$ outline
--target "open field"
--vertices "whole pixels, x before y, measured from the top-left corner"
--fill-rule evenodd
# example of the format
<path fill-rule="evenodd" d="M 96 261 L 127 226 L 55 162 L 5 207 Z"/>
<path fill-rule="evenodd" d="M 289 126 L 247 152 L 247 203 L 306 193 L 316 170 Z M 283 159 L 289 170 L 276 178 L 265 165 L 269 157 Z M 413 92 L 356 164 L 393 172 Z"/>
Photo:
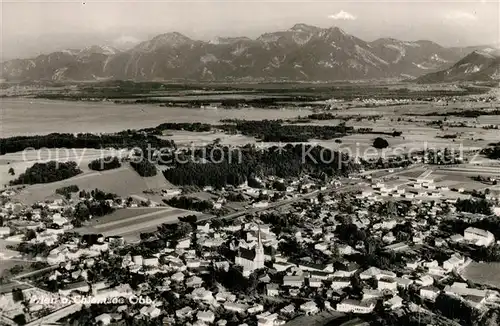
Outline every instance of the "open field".
<path fill-rule="evenodd" d="M 492 286 L 496 288 L 500 288 L 500 263 L 481 263 L 473 262 L 466 267 L 463 271 L 462 274 L 466 279 L 470 279 L 472 282 Z"/>
<path fill-rule="evenodd" d="M 7 271 L 13 267 L 18 266 L 29 266 L 31 263 L 25 260 L 17 259 L 11 259 L 5 260 L 1 259 L 0 262 L 0 276 L 6 271 Z"/>
<path fill-rule="evenodd" d="M 220 143 L 226 145 L 238 146 L 256 142 L 255 138 L 242 135 L 229 135 L 222 132 L 201 132 L 179 131 L 167 131 L 168 135 L 166 136 L 161 136 L 158 138 L 166 139 L 174 141 L 176 145 L 181 146 L 191 146 L 189 145 L 201 146 L 213 143 L 216 139 L 220 140 Z"/>
<path fill-rule="evenodd" d="M 93 172 L 88 168 L 88 164 L 93 160 L 103 157 L 112 156 L 116 156 L 125 157 L 127 151 L 123 150 L 105 150 L 85 148 L 86 149 L 78 149 L 72 148 L 70 149 L 61 148 L 57 149 L 26 150 L 22 152 L 10 153 L 0 156 L 0 176 L 1 186 L 16 178 L 29 167 L 38 162 L 47 162 L 52 160 L 61 162 L 74 161 L 78 164 L 80 169 L 84 172 Z M 11 176 L 8 172 L 10 168 L 14 169 L 15 175 Z"/>
<path fill-rule="evenodd" d="M 104 191 L 113 193 L 119 196 L 126 197 L 132 194 L 141 194 L 145 190 L 168 188 L 171 186 L 160 172 L 156 176 L 150 177 L 141 177 L 130 167 L 126 165 L 120 168 L 101 172 L 89 171 L 69 179 L 47 184 L 38 184 L 27 186 L 12 198 L 27 204 L 31 204 L 37 201 L 41 201 L 54 194 L 57 188 L 73 185 L 77 185 L 81 189 L 92 190 L 97 188 Z"/>
<path fill-rule="evenodd" d="M 305 325 L 312 326 L 336 325 L 340 325 L 344 321 L 342 317 L 346 316 L 344 313 L 333 311 L 322 311 L 321 313 L 314 315 L 306 315 L 300 316 L 290 321 L 285 324 L 287 326 L 301 326 Z"/>
<path fill-rule="evenodd" d="M 197 212 L 173 208 L 131 208 L 127 209 L 121 209 L 107 216 L 93 220 L 89 226 L 73 230 L 82 234 L 89 233 L 98 233 L 107 236 L 122 236 L 129 240 L 138 239 L 140 233 L 156 230 L 157 226 L 167 223 L 173 223 L 177 222 L 179 217 L 189 215 L 203 215 Z"/>
<path fill-rule="evenodd" d="M 26 283 L 20 283 L 14 282 L 12 283 L 8 283 L 0 285 L 0 294 L 4 294 L 11 293 L 13 289 L 18 288 L 24 290 L 33 287 Z"/>

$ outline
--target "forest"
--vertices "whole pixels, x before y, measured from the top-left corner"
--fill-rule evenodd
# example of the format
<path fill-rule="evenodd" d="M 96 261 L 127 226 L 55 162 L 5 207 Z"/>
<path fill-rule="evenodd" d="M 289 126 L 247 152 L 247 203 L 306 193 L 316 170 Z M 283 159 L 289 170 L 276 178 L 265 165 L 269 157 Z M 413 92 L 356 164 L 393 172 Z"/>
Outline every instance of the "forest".
<path fill-rule="evenodd" d="M 186 163 L 179 163 L 174 160 L 173 167 L 163 172 L 167 180 L 177 185 L 193 185 L 201 187 L 210 186 L 221 188 L 227 185 L 237 186 L 256 176 L 274 175 L 281 178 L 296 177 L 306 173 L 319 177 L 342 175 L 357 171 L 359 167 L 347 155 L 318 146 L 289 144 L 281 148 L 275 146 L 265 150 L 258 149 L 253 146 L 248 145 L 237 150 L 226 147 L 219 147 L 218 155 L 211 155 L 216 152 L 208 150 L 191 153 L 186 153 L 186 157 L 190 156 L 196 158 Z M 205 159 L 205 163 L 201 164 L 195 160 L 201 157 Z"/>
<path fill-rule="evenodd" d="M 481 154 L 485 155 L 490 159 L 500 159 L 500 143 L 496 143 L 498 144 L 490 144 L 495 146 L 484 148 L 481 152 Z"/>
<path fill-rule="evenodd" d="M 491 215 L 493 213 L 492 210 L 492 204 L 486 200 L 484 199 L 474 200 L 476 199 L 458 199 L 458 200 L 455 204 L 456 207 L 458 211 L 477 214 Z"/>
<path fill-rule="evenodd" d="M 130 163 L 131 166 L 140 176 L 145 177 L 149 177 L 154 176 L 157 174 L 157 170 L 155 165 L 147 159 L 142 159 L 138 162 L 132 161 Z"/>
<path fill-rule="evenodd" d="M 306 125 L 286 124 L 281 120 L 233 120 L 233 123 L 226 123 L 216 127 L 230 133 L 240 133 L 247 136 L 254 137 L 265 142 L 306 142 L 310 139 L 322 139 L 322 140 L 338 138 L 353 132 L 355 128 L 346 126 L 344 123 L 334 126 Z"/>
<path fill-rule="evenodd" d="M 10 182 L 11 185 L 27 184 L 31 184 L 48 183 L 68 179 L 83 172 L 78 168 L 77 163 L 72 161 L 68 162 L 63 162 L 51 161 L 47 163 L 36 163 L 32 166 L 26 169 L 24 173 L 20 174 L 18 178 Z"/>

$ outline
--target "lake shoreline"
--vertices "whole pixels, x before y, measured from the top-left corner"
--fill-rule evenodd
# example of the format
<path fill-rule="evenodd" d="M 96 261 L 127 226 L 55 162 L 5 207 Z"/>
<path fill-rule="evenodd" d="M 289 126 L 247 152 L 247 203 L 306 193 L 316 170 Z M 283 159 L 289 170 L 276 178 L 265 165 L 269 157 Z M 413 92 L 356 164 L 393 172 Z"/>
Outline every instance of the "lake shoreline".
<path fill-rule="evenodd" d="M 93 102 L 46 100 L 24 98 L 8 99 L 0 98 L 2 125 L 0 129 L 0 138 L 6 138 L 16 136 L 23 136 L 44 135 L 52 133 L 114 133 L 129 129 L 138 129 L 155 127 L 163 122 L 196 122 L 214 124 L 219 124 L 221 119 L 269 120 L 294 118 L 298 115 L 312 114 L 312 110 L 291 108 L 277 110 L 254 108 L 220 109 L 185 108 L 179 107 L 161 107 L 157 105 L 145 104 L 116 104 L 112 102 Z"/>

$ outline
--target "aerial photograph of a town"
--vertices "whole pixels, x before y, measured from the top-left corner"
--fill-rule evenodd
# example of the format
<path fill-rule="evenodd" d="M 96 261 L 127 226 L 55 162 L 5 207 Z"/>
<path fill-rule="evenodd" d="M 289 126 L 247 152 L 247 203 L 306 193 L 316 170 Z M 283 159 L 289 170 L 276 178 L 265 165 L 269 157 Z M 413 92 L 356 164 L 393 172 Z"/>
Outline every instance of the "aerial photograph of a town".
<path fill-rule="evenodd" d="M 418 326 L 500 326 L 500 2 L 496 0 L 417 1 L 223 0 L 156 1 L 120 0 L 56 1 L 0 0 L 0 326 L 146 326 L 150 325 L 233 326 Z"/>

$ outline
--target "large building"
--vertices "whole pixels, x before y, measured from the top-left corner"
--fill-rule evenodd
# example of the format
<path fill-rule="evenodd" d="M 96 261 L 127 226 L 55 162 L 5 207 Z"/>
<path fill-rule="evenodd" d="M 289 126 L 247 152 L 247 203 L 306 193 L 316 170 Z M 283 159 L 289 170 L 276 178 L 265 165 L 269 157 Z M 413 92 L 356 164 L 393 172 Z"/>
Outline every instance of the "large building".
<path fill-rule="evenodd" d="M 464 230 L 464 240 L 472 242 L 476 245 L 481 246 L 490 246 L 495 241 L 495 237 L 494 236 L 491 232 L 477 228 L 472 227 L 468 227 L 468 228 Z"/>
<path fill-rule="evenodd" d="M 264 268 L 264 263 L 265 259 L 264 248 L 262 243 L 260 225 L 257 234 L 257 243 L 254 247 L 250 249 L 239 247 L 238 254 L 235 259 L 235 264 L 243 267 L 243 275 L 248 276 L 253 270 Z"/>

